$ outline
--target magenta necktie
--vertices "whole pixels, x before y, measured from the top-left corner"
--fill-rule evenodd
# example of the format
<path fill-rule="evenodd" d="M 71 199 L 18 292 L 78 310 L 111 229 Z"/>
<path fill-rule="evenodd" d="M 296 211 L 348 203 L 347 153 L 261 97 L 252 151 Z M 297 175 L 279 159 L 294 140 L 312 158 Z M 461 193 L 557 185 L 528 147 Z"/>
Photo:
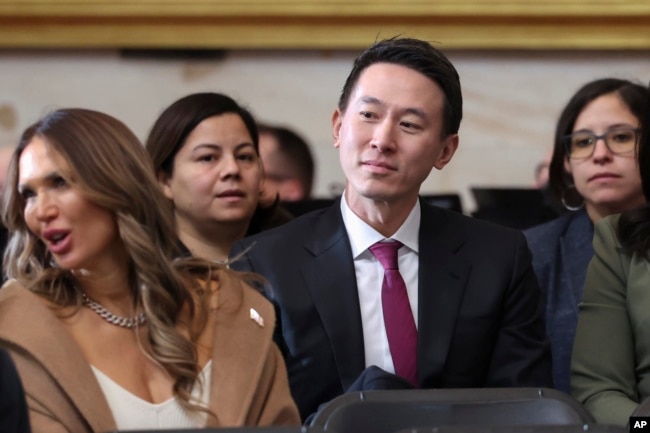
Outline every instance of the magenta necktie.
<path fill-rule="evenodd" d="M 379 242 L 372 245 L 369 249 L 382 265 L 385 271 L 382 286 L 382 308 L 389 346 L 396 374 L 407 379 L 417 387 L 418 383 L 417 376 L 417 331 L 409 302 L 405 283 L 398 269 L 397 251 L 403 246 L 400 242 Z"/>

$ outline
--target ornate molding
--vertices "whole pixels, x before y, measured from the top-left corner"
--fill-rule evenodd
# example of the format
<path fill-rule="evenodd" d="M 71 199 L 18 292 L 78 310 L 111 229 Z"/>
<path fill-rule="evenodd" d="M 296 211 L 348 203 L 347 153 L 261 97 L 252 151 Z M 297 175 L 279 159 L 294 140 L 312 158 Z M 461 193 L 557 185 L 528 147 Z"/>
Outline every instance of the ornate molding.
<path fill-rule="evenodd" d="M 378 38 L 401 34 L 439 42 L 442 48 L 459 49 L 650 49 L 650 1 L 643 0 L 499 0 L 186 0 L 0 0 L 0 48 L 227 48 L 254 49 L 356 49 L 365 47 Z"/>

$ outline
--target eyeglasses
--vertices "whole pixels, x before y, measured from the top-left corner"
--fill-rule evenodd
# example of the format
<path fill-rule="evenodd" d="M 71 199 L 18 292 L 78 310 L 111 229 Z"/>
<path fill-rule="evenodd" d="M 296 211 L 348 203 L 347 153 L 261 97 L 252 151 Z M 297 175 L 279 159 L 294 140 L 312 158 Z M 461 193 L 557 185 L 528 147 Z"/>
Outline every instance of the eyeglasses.
<path fill-rule="evenodd" d="M 634 152 L 639 134 L 639 129 L 630 127 L 618 127 L 609 130 L 601 135 L 597 135 L 592 132 L 584 131 L 577 132 L 564 136 L 563 139 L 567 155 L 572 159 L 586 159 L 592 156 L 598 140 L 602 139 L 605 143 L 607 147 L 613 154 L 622 155 L 628 154 Z"/>

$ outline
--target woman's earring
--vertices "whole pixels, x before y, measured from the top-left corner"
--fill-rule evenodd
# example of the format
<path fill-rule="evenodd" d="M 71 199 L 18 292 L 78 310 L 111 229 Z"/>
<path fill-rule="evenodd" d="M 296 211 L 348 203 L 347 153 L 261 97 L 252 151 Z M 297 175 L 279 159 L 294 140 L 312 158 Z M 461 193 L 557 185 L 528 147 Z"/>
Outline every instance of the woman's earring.
<path fill-rule="evenodd" d="M 575 185 L 571 185 L 571 186 L 563 191 L 561 198 L 562 205 L 569 211 L 577 211 L 583 208 L 585 204 L 584 199 L 579 193 Z M 579 201 L 579 204 L 574 204 L 570 201 L 574 201 L 567 197 L 567 193 L 572 191 L 576 192 L 569 194 L 575 196 L 573 197 L 578 199 L 575 201 Z"/>

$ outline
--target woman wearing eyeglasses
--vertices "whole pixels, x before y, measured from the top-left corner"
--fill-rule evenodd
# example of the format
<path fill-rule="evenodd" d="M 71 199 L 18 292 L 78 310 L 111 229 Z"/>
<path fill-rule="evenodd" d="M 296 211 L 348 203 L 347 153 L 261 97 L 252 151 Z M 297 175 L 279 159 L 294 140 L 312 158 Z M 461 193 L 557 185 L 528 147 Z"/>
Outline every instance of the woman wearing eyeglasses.
<path fill-rule="evenodd" d="M 596 224 L 593 244 L 595 252 L 587 273 L 575 339 L 571 368 L 572 393 L 594 416 L 598 423 L 626 426 L 632 414 L 648 416 L 647 408 L 638 408 L 640 402 L 650 397 L 650 202 L 644 206 L 605 218 Z M 643 127 L 638 147 L 640 175 L 646 199 L 650 198 L 650 91 L 649 87 L 645 117 L 642 121 Z"/>
<path fill-rule="evenodd" d="M 554 220 L 524 232 L 533 256 L 533 264 L 541 289 L 545 292 L 547 332 L 552 343 L 554 384 L 557 389 L 570 393 L 570 366 L 573 343 L 578 317 L 578 305 L 581 301 L 587 267 L 594 253 L 592 245 L 594 223 L 606 216 L 642 205 L 645 201 L 642 190 L 638 167 L 636 146 L 638 141 L 640 123 L 645 109 L 646 90 L 644 86 L 626 80 L 607 78 L 587 83 L 575 93 L 562 112 L 557 124 L 549 175 L 549 185 L 554 197 L 570 211 Z"/>

